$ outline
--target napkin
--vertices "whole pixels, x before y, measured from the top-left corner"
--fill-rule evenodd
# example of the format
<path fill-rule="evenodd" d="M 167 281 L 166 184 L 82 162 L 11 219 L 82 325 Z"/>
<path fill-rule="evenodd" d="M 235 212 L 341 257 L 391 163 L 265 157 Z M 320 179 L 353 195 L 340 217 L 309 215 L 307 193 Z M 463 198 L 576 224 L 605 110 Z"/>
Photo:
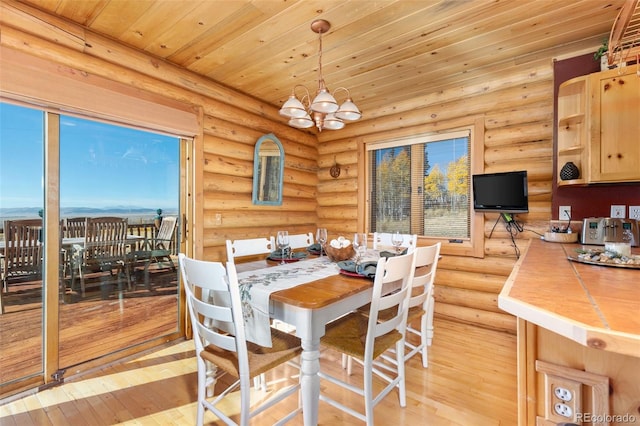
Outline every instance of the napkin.
<path fill-rule="evenodd" d="M 398 253 L 389 251 L 381 251 L 379 255 L 382 257 L 386 258 L 398 256 L 407 254 L 408 249 L 406 247 L 402 252 Z"/>
<path fill-rule="evenodd" d="M 307 247 L 307 251 L 312 252 L 319 253 L 321 250 L 321 245 L 318 243 L 314 243 Z"/>
<path fill-rule="evenodd" d="M 376 273 L 377 261 L 371 261 L 361 262 L 356 269 L 356 262 L 350 260 L 337 262 L 338 267 L 344 271 L 353 272 L 360 274 L 369 278 L 374 278 Z"/>
<path fill-rule="evenodd" d="M 293 259 L 301 259 L 306 257 L 308 253 L 302 252 L 292 252 L 288 249 L 284 249 L 284 259 L 292 258 Z M 272 252 L 271 252 L 269 256 L 270 259 L 277 259 L 279 260 L 283 258 L 283 255 L 282 250 L 277 250 Z"/>

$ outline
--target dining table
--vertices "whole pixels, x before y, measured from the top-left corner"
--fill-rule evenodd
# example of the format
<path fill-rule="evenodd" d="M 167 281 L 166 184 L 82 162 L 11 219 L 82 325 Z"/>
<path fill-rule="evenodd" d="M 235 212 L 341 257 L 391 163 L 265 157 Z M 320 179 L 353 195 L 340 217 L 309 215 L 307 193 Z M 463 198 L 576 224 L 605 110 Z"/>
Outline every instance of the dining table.
<path fill-rule="evenodd" d="M 84 245 L 84 237 L 63 237 L 61 243 L 62 248 L 67 249 L 76 245 Z M 132 245 L 136 244 L 141 241 L 143 241 L 146 237 L 138 235 L 129 234 L 127 237 L 127 244 Z M 4 252 L 3 251 L 6 246 L 6 242 L 4 240 L 0 240 L 0 251 Z"/>
<path fill-rule="evenodd" d="M 259 320 L 258 327 L 269 327 L 269 319 L 278 320 L 295 327 L 295 335 L 301 339 L 302 352 L 300 358 L 300 368 L 301 398 L 304 426 L 317 425 L 318 419 L 320 388 L 320 338 L 324 335 L 326 326 L 330 322 L 370 302 L 372 296 L 373 280 L 362 276 L 346 275 L 341 271 L 337 264 L 325 256 L 310 256 L 297 262 L 268 265 L 268 262 L 253 262 L 236 265 L 245 319 Z M 366 256 L 371 260 L 380 256 L 376 252 L 370 250 Z M 252 336 L 248 334 L 247 339 L 260 343 L 260 336 Z M 256 329 L 245 325 L 245 329 Z"/>

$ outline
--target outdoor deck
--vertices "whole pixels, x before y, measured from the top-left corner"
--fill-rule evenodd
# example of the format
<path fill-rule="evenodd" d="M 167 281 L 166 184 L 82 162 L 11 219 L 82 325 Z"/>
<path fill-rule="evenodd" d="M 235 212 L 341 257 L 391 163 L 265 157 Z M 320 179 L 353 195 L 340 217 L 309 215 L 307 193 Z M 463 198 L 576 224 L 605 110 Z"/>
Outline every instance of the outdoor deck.
<path fill-rule="evenodd" d="M 132 275 L 135 279 L 131 291 L 118 291 L 119 282 L 126 287 L 126 279 L 106 272 L 90 274 L 87 278 L 87 294 L 81 297 L 79 288 L 72 290 L 67 286 L 65 294 L 60 296 L 60 326 L 60 365 L 67 368 L 95 358 L 97 354 L 106 354 L 137 345 L 150 339 L 176 332 L 178 327 L 177 273 L 168 268 L 158 268 L 153 264 L 150 269 L 149 288 L 144 284 L 141 264 Z M 0 316 L 0 383 L 6 383 L 17 378 L 39 373 L 42 369 L 42 281 L 33 280 L 13 281 L 8 292 L 3 295 L 5 313 Z M 0 390 L 0 398 L 5 393 Z"/>

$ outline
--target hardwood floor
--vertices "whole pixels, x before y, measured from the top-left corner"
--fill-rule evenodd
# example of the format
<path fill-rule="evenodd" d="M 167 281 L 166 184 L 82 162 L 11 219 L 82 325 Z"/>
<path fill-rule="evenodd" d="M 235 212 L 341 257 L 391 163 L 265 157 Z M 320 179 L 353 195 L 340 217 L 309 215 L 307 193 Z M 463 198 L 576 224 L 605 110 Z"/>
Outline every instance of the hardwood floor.
<path fill-rule="evenodd" d="M 407 363 L 407 407 L 399 407 L 396 392 L 389 395 L 375 408 L 375 422 L 380 425 L 482 426 L 517 424 L 516 378 L 516 339 L 514 335 L 493 331 L 436 318 L 433 345 L 430 349 L 430 368 L 423 369 L 419 358 L 415 357 Z M 195 423 L 196 403 L 196 368 L 192 341 L 181 341 L 141 356 L 105 367 L 78 377 L 71 377 L 62 385 L 0 405 L 0 425 L 154 425 L 189 425 Z M 320 403 L 319 425 L 362 424 L 358 420 L 326 404 Z M 271 424 L 280 413 L 288 412 L 297 403 L 296 398 L 290 398 L 255 419 L 253 425 Z M 323 351 L 321 367 L 335 374 L 345 374 L 340 368 L 340 355 L 330 351 Z M 363 403 L 355 396 L 334 388 L 325 382 L 321 382 L 322 391 L 343 394 L 342 400 L 361 410 Z M 292 369 L 284 365 L 268 376 L 271 391 L 279 386 L 277 380 L 288 376 Z M 219 425 L 209 412 L 205 417 L 206 424 Z M 361 380 L 359 369 L 356 365 L 351 380 Z M 300 414 L 291 424 L 303 424 Z"/>

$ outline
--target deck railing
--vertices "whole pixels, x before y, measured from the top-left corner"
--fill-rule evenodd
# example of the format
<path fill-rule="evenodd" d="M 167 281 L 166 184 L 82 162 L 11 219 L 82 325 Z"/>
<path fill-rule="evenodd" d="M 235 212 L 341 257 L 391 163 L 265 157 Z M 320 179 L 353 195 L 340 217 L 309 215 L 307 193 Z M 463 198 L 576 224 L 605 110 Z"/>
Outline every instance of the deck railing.
<path fill-rule="evenodd" d="M 128 223 L 128 233 L 131 235 L 141 236 L 146 240 L 151 240 L 157 236 L 158 230 L 153 222 L 148 222 L 144 223 L 140 222 L 141 223 Z M 178 229 L 174 233 L 170 248 L 172 254 L 177 256 L 179 244 L 178 237 Z M 0 222 L 0 241 L 4 238 L 3 222 Z"/>

